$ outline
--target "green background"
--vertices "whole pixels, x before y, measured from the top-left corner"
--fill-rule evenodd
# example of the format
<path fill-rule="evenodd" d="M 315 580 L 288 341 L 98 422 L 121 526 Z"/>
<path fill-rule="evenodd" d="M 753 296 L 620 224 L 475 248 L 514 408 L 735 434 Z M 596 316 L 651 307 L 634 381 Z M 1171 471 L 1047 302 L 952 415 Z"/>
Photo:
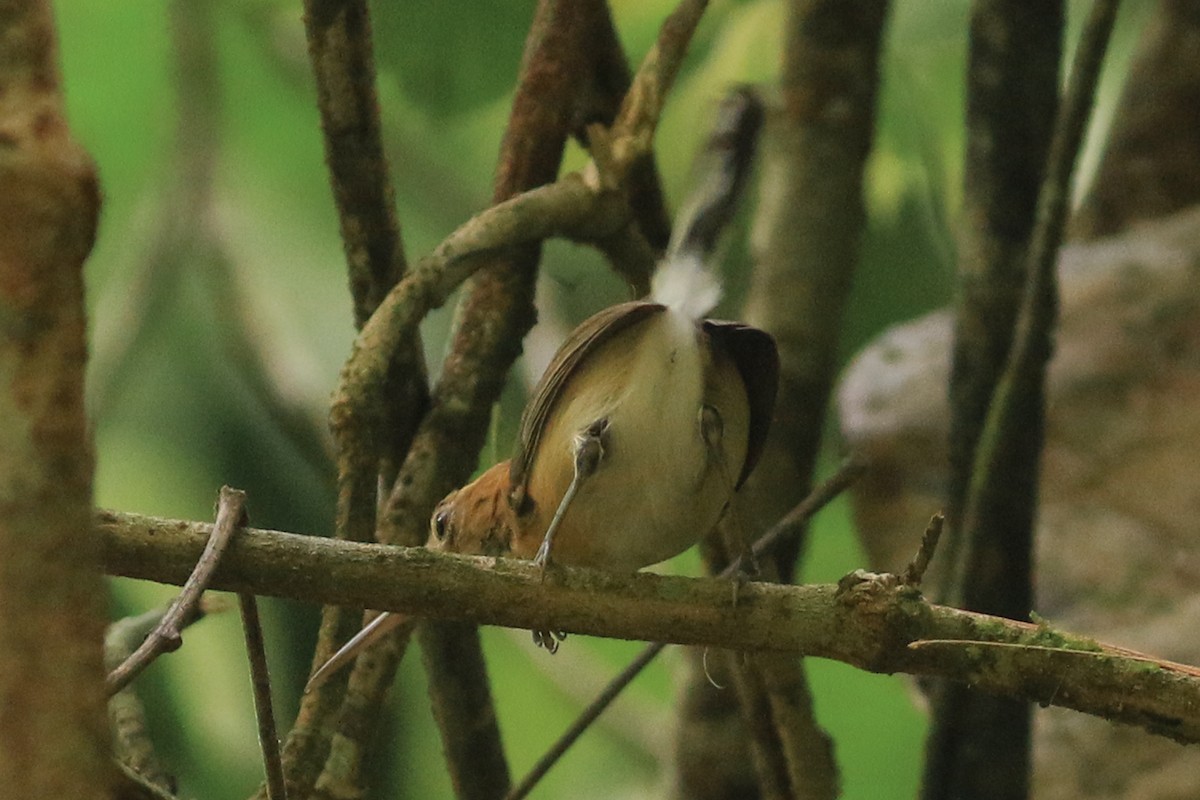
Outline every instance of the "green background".
<path fill-rule="evenodd" d="M 56 4 L 71 124 L 98 163 L 105 197 L 99 241 L 87 268 L 96 364 L 109 369 L 103 402 L 94 401 L 98 457 L 97 502 L 102 506 L 172 517 L 210 519 L 217 488 L 224 482 L 248 490 L 254 525 L 326 535 L 332 520 L 332 475 L 263 404 L 246 369 L 231 367 L 223 341 L 231 315 L 201 258 L 171 263 L 169 280 L 139 281 L 150 262 L 179 141 L 171 17 L 164 0 L 61 0 Z M 327 179 L 298 2 L 217 2 L 220 94 L 220 149 L 211 211 L 231 263 L 234 290 L 254 309 L 256 339 L 296 401 L 319 417 L 353 336 L 343 258 Z M 965 1 L 897 3 L 888 28 L 876 146 L 867 172 L 868 227 L 842 340 L 845 357 L 887 326 L 949 301 L 961 170 Z M 413 261 L 486 203 L 532 1 L 480 0 L 472 3 L 379 3 L 374 16 L 384 126 L 407 253 Z M 184 648 L 155 664 L 137 684 L 152 711 L 151 728 L 186 797 L 229 798 L 248 796 L 262 776 L 238 615 L 213 616 L 187 632 Z M 836 740 L 847 799 L 912 798 L 917 784 L 924 724 L 902 681 L 815 659 L 810 664 L 819 718 Z M 661 163 L 668 195 L 674 201 L 685 188 L 690 158 L 722 89 L 739 80 L 771 84 L 779 58 L 783 4 L 772 0 L 714 2 L 699 32 L 660 129 Z M 639 645 L 573 638 L 555 660 L 532 648 L 526 635 L 488 628 L 483 632 L 504 736 L 515 775 L 522 774 L 577 713 L 582 701 L 564 691 L 615 673 Z M 594 728 L 534 794 L 539 797 L 605 798 L 658 795 L 665 784 L 656 759 L 669 747 L 678 655 L 666 655 L 619 702 L 615 721 Z M 377 768 L 391 787 L 377 797 L 450 797 L 417 657 L 408 655 L 397 680 Z M 277 707 L 285 727 L 294 715 L 315 635 L 317 607 L 268 599 L 263 602 Z M 620 285 L 592 251 L 552 243 L 542 267 L 565 314 L 575 321 L 621 296 Z M 814 526 L 805 580 L 830 581 L 863 564 L 844 504 L 836 503 Z M 671 4 L 657 0 L 621 0 L 613 4 L 620 35 L 635 62 L 645 52 Z M 1144 10 L 1134 2 L 1124 13 L 1097 115 L 1104 126 Z M 168 600 L 169 587 L 113 580 L 113 615 L 133 613 Z M 522 390 L 511 381 L 489 462 L 506 449 Z M 424 334 L 435 374 L 451 312 L 443 310 L 427 321 Z M 745 284 L 745 221 L 723 267 L 732 288 Z M 695 556 L 684 555 L 668 568 L 694 572 Z M 1084 160 L 1085 175 L 1097 156 L 1094 142 Z M 581 165 L 582 153 L 572 150 L 567 169 Z"/>

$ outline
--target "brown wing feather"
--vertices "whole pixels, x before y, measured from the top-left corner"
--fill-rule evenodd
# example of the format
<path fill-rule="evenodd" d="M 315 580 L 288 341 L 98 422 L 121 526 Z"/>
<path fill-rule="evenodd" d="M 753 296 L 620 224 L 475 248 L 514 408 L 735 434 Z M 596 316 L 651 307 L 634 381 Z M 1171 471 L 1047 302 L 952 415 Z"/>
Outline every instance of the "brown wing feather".
<path fill-rule="evenodd" d="M 748 444 L 745 461 L 736 485 L 740 487 L 755 466 L 764 449 L 774 411 L 779 379 L 779 361 L 775 340 L 769 333 L 743 323 L 712 320 L 704 320 L 704 329 L 716 346 L 722 348 L 733 360 L 745 384 L 749 405 L 750 418 Z"/>
<path fill-rule="evenodd" d="M 511 501 L 519 513 L 524 505 L 530 468 L 546 422 L 564 387 L 578 364 L 597 348 L 616 334 L 653 314 L 663 311 L 665 307 L 659 304 L 645 301 L 632 301 L 605 308 L 577 326 L 562 344 L 534 389 L 522 415 L 516 446 L 510 465 Z"/>

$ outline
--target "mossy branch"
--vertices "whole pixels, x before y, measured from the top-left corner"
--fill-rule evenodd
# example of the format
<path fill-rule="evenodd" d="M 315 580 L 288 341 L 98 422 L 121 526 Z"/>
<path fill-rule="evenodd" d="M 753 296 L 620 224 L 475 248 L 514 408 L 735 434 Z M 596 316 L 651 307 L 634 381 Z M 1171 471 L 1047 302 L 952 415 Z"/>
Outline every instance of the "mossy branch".
<path fill-rule="evenodd" d="M 1024 623 L 933 604 L 895 576 L 853 572 L 836 585 L 789 586 L 763 583 L 745 584 L 735 607 L 728 582 L 640 573 L 629 575 L 558 567 L 544 583 L 534 565 L 517 560 L 437 554 L 426 550 L 342 541 L 247 528 L 230 548 L 213 580 L 216 588 L 325 603 L 409 612 L 424 616 L 524 628 L 555 629 L 581 634 L 831 658 L 873 672 L 936 676 L 968 683 L 980 690 L 1073 709 L 1145 729 L 1181 742 L 1200 742 L 1200 670 L 1052 630 L 1044 624 Z M 169 583 L 184 582 L 211 532 L 209 524 L 102 511 L 95 520 L 108 573 Z"/>

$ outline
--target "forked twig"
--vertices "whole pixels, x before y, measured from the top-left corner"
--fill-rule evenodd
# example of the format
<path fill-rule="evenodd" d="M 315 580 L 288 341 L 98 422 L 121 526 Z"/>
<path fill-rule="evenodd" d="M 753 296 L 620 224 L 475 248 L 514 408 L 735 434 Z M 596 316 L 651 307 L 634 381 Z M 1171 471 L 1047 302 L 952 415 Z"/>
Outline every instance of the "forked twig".
<path fill-rule="evenodd" d="M 126 686 L 162 653 L 177 650 L 182 644 L 181 629 L 186 619 L 192 616 L 235 531 L 245 523 L 245 493 L 224 485 L 220 491 L 216 520 L 207 544 L 194 569 L 161 621 L 132 655 L 106 677 L 106 690 L 109 697 Z"/>

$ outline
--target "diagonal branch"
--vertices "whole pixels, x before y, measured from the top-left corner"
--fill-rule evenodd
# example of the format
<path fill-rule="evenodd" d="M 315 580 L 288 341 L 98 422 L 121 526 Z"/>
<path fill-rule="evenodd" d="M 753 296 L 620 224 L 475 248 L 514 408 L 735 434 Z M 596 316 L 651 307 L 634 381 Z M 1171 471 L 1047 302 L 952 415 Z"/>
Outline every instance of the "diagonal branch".
<path fill-rule="evenodd" d="M 245 520 L 245 493 L 225 485 L 220 491 L 217 516 L 211 535 L 182 589 L 160 621 L 136 650 L 107 676 L 106 688 L 110 696 L 118 692 L 126 686 L 162 653 L 177 650 L 182 644 L 181 631 L 196 614 L 196 609 L 234 535 Z"/>
<path fill-rule="evenodd" d="M 268 800 L 287 800 L 287 795 L 271 693 L 271 687 L 262 626 L 255 595 L 243 592 L 238 597 L 243 623 L 244 635 L 250 668 L 260 747 L 262 751 Z"/>
<path fill-rule="evenodd" d="M 108 712 L 114 755 L 117 762 L 141 783 L 154 786 L 165 792 L 171 792 L 174 781 L 160 760 L 149 732 L 143 703 L 132 687 L 127 687 L 109 697 Z M 110 625 L 105 635 L 104 646 L 105 667 L 111 671 L 125 661 L 160 623 L 170 606 L 118 620 Z M 202 603 L 194 608 L 194 613 L 181 622 L 185 625 L 190 625 L 214 610 L 211 605 Z"/>
<path fill-rule="evenodd" d="M 360 330 L 404 272 L 405 262 L 388 166 L 381 142 L 369 16 L 366 0 L 339 1 L 309 0 L 305 5 L 306 33 L 316 86 L 329 174 L 338 211 L 354 307 L 355 324 Z M 333 425 L 337 443 L 337 537 L 360 541 L 372 539 L 376 523 L 377 491 L 381 476 L 390 483 L 428 401 L 428 390 L 419 334 L 415 330 L 384 355 L 378 384 L 357 399 L 370 411 L 352 434 Z M 284 750 L 285 768 L 295 796 L 307 796 L 327 756 L 335 716 L 344 693 L 344 683 L 334 681 L 305 696 Z M 355 631 L 361 616 L 351 609 L 325 608 L 314 654 L 314 669 Z"/>
<path fill-rule="evenodd" d="M 1096 0 L 1086 21 L 1073 61 L 1067 93 L 1058 107 L 1024 263 L 1024 282 L 1014 322 L 1011 344 L 979 430 L 959 525 L 960 551 L 952 569 L 952 582 L 966 607 L 1021 618 L 1032 606 L 1033 521 L 1042 442 L 1045 376 L 1057 314 L 1058 291 L 1054 269 L 1067 215 L 1071 178 L 1118 7 L 1118 0 Z M 969 695 L 963 687 L 947 687 L 938 697 L 924 792 L 924 797 L 1010 797 L 1028 783 L 1029 709 L 1018 704 L 1001 704 Z M 996 526 L 1007 514 L 1016 514 L 1016 531 Z"/>

